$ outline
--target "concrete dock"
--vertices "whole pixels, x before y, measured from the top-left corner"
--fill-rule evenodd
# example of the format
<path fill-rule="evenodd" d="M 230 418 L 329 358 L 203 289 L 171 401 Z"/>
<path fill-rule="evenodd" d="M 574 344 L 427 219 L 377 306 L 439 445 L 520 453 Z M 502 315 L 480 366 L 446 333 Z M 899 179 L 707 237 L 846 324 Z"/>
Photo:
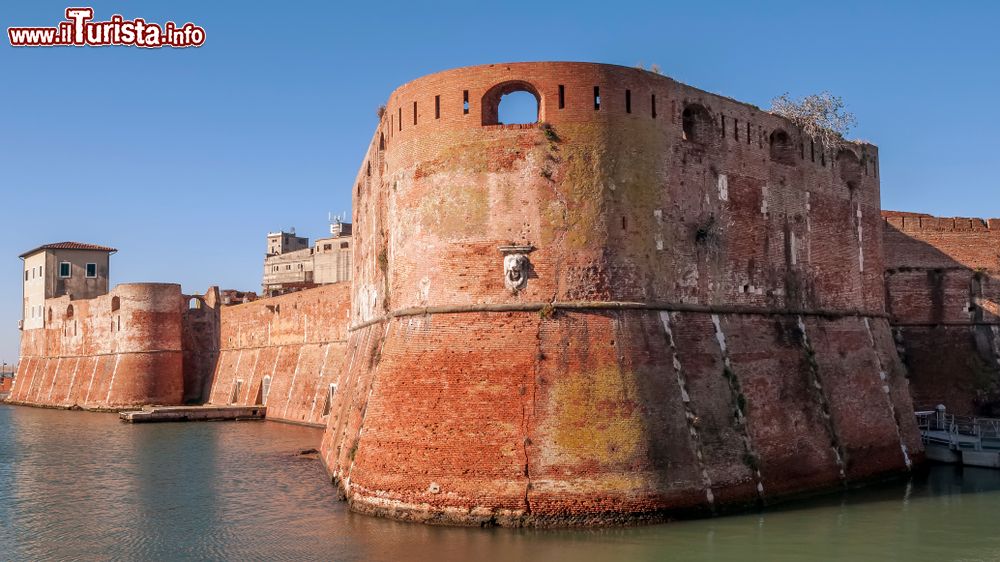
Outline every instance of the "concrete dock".
<path fill-rule="evenodd" d="M 933 461 L 991 468 L 1000 468 L 1000 419 L 948 415 L 944 406 L 940 405 L 934 410 L 916 412 L 927 458 Z"/>
<path fill-rule="evenodd" d="M 266 406 L 238 406 L 232 405 L 222 406 L 205 405 L 201 406 L 147 406 L 140 410 L 120 412 L 119 417 L 123 422 L 134 423 L 165 422 L 196 421 L 256 420 L 263 420 L 266 415 Z"/>

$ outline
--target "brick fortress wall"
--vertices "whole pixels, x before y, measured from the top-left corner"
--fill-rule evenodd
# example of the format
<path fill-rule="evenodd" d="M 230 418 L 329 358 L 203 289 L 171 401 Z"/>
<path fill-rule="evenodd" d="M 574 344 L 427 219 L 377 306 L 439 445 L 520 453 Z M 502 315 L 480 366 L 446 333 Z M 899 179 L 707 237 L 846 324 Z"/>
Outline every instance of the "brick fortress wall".
<path fill-rule="evenodd" d="M 949 218 L 886 211 L 884 226 L 887 310 L 891 313 L 897 344 L 908 368 L 915 406 L 926 409 L 943 403 L 953 413 L 972 415 L 1000 415 L 1000 282 L 997 277 L 1000 266 L 1000 219 Z"/>
<path fill-rule="evenodd" d="M 218 356 L 208 401 L 213 404 L 266 404 L 267 419 L 323 426 L 329 417 L 330 408 L 331 386 L 341 382 L 347 338 L 350 286 L 347 282 L 328 285 L 221 309 Z"/>
<path fill-rule="evenodd" d="M 594 524 L 654 520 L 685 513 L 709 513 L 902 472 L 922 454 L 906 383 L 884 310 L 877 148 L 851 144 L 838 154 L 827 154 L 787 122 L 757 109 L 638 69 L 582 63 L 520 63 L 463 68 L 426 76 L 398 88 L 390 97 L 354 186 L 354 275 L 350 331 L 343 374 L 322 445 L 322 457 L 341 492 L 357 511 L 428 522 L 517 525 Z M 495 101 L 512 89 L 529 90 L 540 100 L 539 125 L 496 125 Z M 505 287 L 504 252 L 527 256 L 527 284 L 514 294 Z"/>
<path fill-rule="evenodd" d="M 179 284 L 121 284 L 105 296 L 84 300 L 70 300 L 68 296 L 45 301 L 45 327 L 22 332 L 19 366 L 10 401 L 30 405 L 95 409 L 115 409 L 151 404 L 181 404 L 184 391 L 184 374 L 181 329 L 184 301 Z"/>

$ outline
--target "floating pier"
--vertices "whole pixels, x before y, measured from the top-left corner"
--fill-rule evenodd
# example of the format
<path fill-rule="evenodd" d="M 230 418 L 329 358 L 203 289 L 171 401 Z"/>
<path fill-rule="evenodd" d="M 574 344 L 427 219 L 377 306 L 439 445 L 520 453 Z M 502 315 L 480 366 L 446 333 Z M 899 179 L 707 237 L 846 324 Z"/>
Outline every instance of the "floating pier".
<path fill-rule="evenodd" d="M 223 406 L 204 405 L 206 406 L 147 406 L 140 410 L 120 412 L 119 417 L 123 422 L 134 423 L 167 422 L 198 421 L 257 420 L 265 419 L 267 407 L 262 405 L 248 406 L 229 405 Z"/>
<path fill-rule="evenodd" d="M 959 416 L 947 414 L 944 406 L 938 406 L 935 410 L 916 412 L 927 458 L 933 461 L 979 467 L 1000 468 L 1000 419 Z"/>

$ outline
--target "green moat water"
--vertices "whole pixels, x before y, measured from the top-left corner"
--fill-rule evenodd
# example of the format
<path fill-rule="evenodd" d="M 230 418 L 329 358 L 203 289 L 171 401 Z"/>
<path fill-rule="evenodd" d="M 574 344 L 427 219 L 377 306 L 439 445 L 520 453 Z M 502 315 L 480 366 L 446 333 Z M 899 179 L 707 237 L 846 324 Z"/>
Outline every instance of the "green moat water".
<path fill-rule="evenodd" d="M 352 514 L 335 497 L 317 459 L 298 456 L 298 450 L 318 445 L 320 430 L 267 422 L 127 425 L 113 415 L 0 406 L 0 560 L 434 560 L 438 561 L 523 560 L 557 561 L 652 560 L 1000 560 L 1000 471 L 940 466 L 910 481 L 795 503 L 752 514 L 637 528 L 564 531 L 441 528 L 393 522 Z"/>

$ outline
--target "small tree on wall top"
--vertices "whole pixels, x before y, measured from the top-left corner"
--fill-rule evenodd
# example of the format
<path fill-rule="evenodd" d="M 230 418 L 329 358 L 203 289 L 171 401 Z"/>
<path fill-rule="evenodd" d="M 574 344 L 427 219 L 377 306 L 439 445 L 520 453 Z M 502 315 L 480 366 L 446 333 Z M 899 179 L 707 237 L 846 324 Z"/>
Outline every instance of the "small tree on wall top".
<path fill-rule="evenodd" d="M 828 150 L 833 150 L 856 123 L 856 118 L 852 113 L 845 111 L 845 104 L 840 97 L 825 91 L 820 93 L 806 96 L 800 100 L 791 99 L 787 93 L 772 99 L 770 112 L 788 119 L 801 128 L 805 134 L 818 140 Z"/>

